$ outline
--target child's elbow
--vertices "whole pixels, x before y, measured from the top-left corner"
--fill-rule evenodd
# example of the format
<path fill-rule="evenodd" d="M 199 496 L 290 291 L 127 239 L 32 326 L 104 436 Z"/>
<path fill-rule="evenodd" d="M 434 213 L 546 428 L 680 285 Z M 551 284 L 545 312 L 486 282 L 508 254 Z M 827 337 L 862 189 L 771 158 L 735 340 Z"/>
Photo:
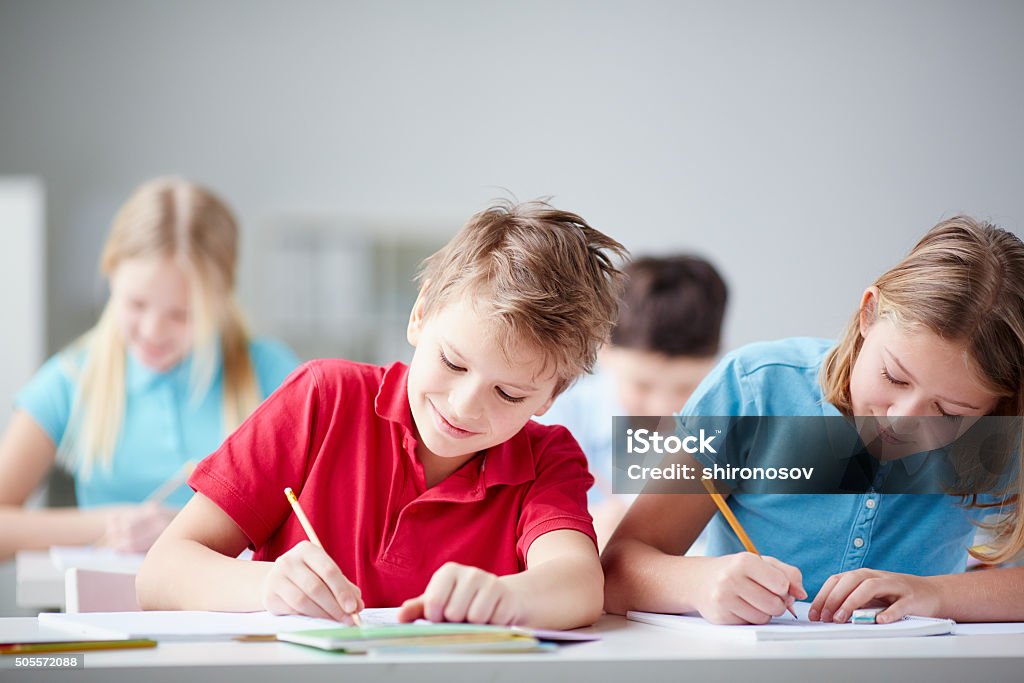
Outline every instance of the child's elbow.
<path fill-rule="evenodd" d="M 160 558 L 151 550 L 147 555 L 140 568 L 135 578 L 136 601 L 142 610 L 153 610 L 167 608 L 161 602 L 161 593 L 159 589 L 163 581 L 161 577 Z"/>
<path fill-rule="evenodd" d="M 604 611 L 604 575 L 599 566 L 595 564 L 594 570 L 588 573 L 587 577 L 580 582 L 580 586 L 585 586 L 584 593 L 579 601 L 580 610 L 578 627 L 593 625 L 602 615 Z"/>
<path fill-rule="evenodd" d="M 587 600 L 586 607 L 581 617 L 581 626 L 588 626 L 593 624 L 598 621 L 604 612 L 604 583 L 602 580 L 593 592 L 592 597 Z"/>
<path fill-rule="evenodd" d="M 610 614 L 624 614 L 629 607 L 623 597 L 622 586 L 624 582 L 622 574 L 623 565 L 621 548 L 609 543 L 601 557 L 601 561 L 604 574 L 603 593 L 603 609 Z"/>

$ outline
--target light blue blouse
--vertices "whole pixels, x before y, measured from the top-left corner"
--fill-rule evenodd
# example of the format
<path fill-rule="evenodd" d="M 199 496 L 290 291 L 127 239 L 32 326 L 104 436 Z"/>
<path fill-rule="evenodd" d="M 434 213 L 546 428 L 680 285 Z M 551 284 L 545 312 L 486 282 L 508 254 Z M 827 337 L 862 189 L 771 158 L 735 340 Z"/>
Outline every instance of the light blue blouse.
<path fill-rule="evenodd" d="M 109 468 L 97 464 L 86 477 L 81 471 L 74 472 L 78 505 L 84 507 L 108 504 L 141 502 L 183 467 L 189 459 L 198 461 L 216 449 L 227 435 L 223 423 L 223 368 L 219 366 L 208 391 L 198 400 L 192 401 L 189 383 L 192 361 L 191 355 L 166 372 L 157 372 L 141 364 L 129 353 L 126 359 L 126 403 L 121 432 Z M 15 398 L 16 407 L 25 411 L 43 428 L 56 445 L 64 438 L 77 388 L 77 381 L 70 373 L 75 364 L 74 351 L 65 350 L 50 358 Z M 261 339 L 250 342 L 250 355 L 262 399 L 269 395 L 298 364 L 298 359 L 288 347 L 276 341 Z M 192 496 L 192 490 L 182 483 L 166 500 L 168 505 L 182 506 Z"/>
<path fill-rule="evenodd" d="M 863 567 L 919 575 L 936 575 L 963 571 L 976 527 L 971 523 L 984 513 L 960 506 L 956 497 L 930 494 L 837 494 L 833 495 L 736 493 L 728 498 L 728 503 L 760 552 L 798 567 L 803 573 L 805 587 L 812 599 L 830 575 Z M 835 342 L 819 339 L 794 338 L 748 345 L 726 356 L 697 389 L 682 411 L 683 416 L 839 416 L 836 406 L 824 401 L 819 375 L 824 359 Z M 709 526 L 709 556 L 742 552 L 742 545 L 720 514 L 716 514 Z M 751 452 L 745 466 L 785 466 L 787 453 Z"/>

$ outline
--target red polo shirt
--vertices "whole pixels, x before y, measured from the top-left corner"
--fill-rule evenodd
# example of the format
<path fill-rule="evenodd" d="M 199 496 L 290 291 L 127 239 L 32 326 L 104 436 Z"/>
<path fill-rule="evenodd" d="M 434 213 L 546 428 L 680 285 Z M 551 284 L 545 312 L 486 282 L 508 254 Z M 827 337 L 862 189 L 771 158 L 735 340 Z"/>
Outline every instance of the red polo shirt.
<path fill-rule="evenodd" d="M 539 535 L 558 529 L 573 529 L 595 538 L 585 494 L 593 482 L 583 453 L 566 428 L 530 422 L 508 441 L 488 449 L 431 489 L 426 488 L 423 468 L 415 454 L 417 439 L 407 396 L 407 366 L 398 362 L 386 368 L 338 360 L 316 360 L 299 367 L 216 451 L 200 463 L 189 479 L 189 484 L 219 505 L 243 529 L 255 551 L 254 560 L 273 560 L 307 538 L 282 492 L 292 486 L 322 544 L 348 578 L 360 587 L 367 608 L 393 606 L 422 593 L 433 573 L 447 560 L 474 566 L 502 576 L 524 570 L 528 548 Z"/>

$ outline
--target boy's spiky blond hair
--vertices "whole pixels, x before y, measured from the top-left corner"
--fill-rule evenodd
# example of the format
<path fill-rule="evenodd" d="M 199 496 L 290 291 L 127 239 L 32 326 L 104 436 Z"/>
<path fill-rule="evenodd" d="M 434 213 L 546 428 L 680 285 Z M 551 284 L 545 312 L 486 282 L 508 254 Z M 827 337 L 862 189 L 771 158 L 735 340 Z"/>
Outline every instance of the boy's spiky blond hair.
<path fill-rule="evenodd" d="M 577 214 L 556 209 L 543 199 L 521 203 L 500 201 L 472 217 L 447 245 L 424 261 L 419 277 L 423 291 L 423 316 L 428 317 L 458 296 L 465 296 L 498 323 L 495 327 L 496 341 L 506 353 L 520 344 L 540 350 L 557 376 L 556 395 L 572 384 L 577 377 L 592 370 L 599 347 L 607 341 L 617 315 L 623 276 L 614 261 L 625 259 L 628 253 L 621 244 L 595 229 Z"/>

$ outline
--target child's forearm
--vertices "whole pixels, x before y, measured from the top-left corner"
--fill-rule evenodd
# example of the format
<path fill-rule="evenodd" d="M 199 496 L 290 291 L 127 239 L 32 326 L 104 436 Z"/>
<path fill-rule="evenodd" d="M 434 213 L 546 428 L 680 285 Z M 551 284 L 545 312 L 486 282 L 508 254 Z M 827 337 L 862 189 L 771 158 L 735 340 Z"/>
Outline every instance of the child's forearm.
<path fill-rule="evenodd" d="M 83 510 L 78 508 L 46 509 L 25 509 L 19 506 L 0 506 L 0 560 L 7 560 L 13 557 L 18 550 L 45 549 L 55 545 L 83 545 L 93 543 L 99 540 L 105 529 L 107 510 L 100 508 Z"/>
<path fill-rule="evenodd" d="M 964 622 L 989 621 L 1024 621 L 1024 566 L 1015 568 L 979 570 L 966 573 L 926 577 L 926 580 L 938 587 L 940 596 L 940 612 L 938 616 Z"/>
<path fill-rule="evenodd" d="M 242 560 L 225 556 L 195 541 L 179 539 L 161 539 L 153 546 L 141 568 L 136 581 L 137 598 L 141 608 L 149 610 L 174 610 L 255 611 L 264 609 L 262 602 L 262 588 L 264 580 L 274 563 Z"/>
<path fill-rule="evenodd" d="M 603 576 L 599 564 L 591 558 L 573 558 L 553 559 L 518 574 L 504 576 L 500 579 L 511 589 L 523 596 L 524 613 L 518 624 L 538 628 L 569 629 L 592 625 L 602 614 L 603 592 Z"/>
<path fill-rule="evenodd" d="M 605 575 L 605 611 L 615 614 L 624 614 L 629 610 L 681 613 L 696 610 L 695 597 L 700 581 L 700 574 L 712 558 L 669 555 L 643 542 L 632 539 L 623 539 L 609 545 L 602 557 Z"/>

